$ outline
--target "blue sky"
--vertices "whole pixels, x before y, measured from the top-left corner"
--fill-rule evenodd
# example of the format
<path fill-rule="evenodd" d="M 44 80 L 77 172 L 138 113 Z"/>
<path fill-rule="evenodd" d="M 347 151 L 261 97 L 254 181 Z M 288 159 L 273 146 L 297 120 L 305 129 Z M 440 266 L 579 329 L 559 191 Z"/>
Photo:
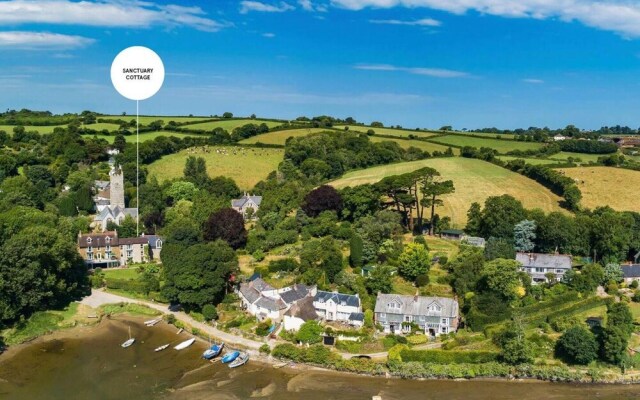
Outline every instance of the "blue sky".
<path fill-rule="evenodd" d="M 156 2 L 115 1 L 13 0 L 0 2 L 0 108 L 47 109 L 56 112 L 77 112 L 87 109 L 112 113 L 135 113 L 135 104 L 119 96 L 110 84 L 109 67 L 117 52 L 131 45 L 145 45 L 155 50 L 163 59 L 167 74 L 163 88 L 155 97 L 140 104 L 141 114 L 208 115 L 231 111 L 238 115 L 255 114 L 266 117 L 291 118 L 324 114 L 409 127 L 437 127 L 450 124 L 459 129 L 492 126 L 503 128 L 538 126 L 561 127 L 571 123 L 587 128 L 618 124 L 640 127 L 640 5 L 620 0 L 288 0 L 233 1 L 227 0 Z"/>

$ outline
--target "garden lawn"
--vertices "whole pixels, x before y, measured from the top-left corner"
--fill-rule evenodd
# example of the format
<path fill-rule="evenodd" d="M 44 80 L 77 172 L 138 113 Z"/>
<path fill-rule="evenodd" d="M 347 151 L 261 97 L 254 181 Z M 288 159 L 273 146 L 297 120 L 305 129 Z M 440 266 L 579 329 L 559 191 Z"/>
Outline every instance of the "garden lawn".
<path fill-rule="evenodd" d="M 284 146 L 286 141 L 290 137 L 301 137 L 306 136 L 312 133 L 331 131 L 331 130 L 320 128 L 304 128 L 300 129 L 285 130 L 266 133 L 262 134 L 240 141 L 241 144 L 253 144 L 258 143 L 278 145 Z"/>
<path fill-rule="evenodd" d="M 361 185 L 367 183 L 375 183 L 387 176 L 402 174 L 416 170 L 423 167 L 433 167 L 442 174 L 442 179 L 453 180 L 455 188 L 455 193 L 443 197 L 444 206 L 436 208 L 436 212 L 443 216 L 449 216 L 452 220 L 453 227 L 460 228 L 464 227 L 467 218 L 466 214 L 472 202 L 483 204 L 487 197 L 509 194 L 523 202 L 526 209 L 539 208 L 546 212 L 562 210 L 559 205 L 561 198 L 533 180 L 506 169 L 481 160 L 456 157 L 434 158 L 424 160 L 386 165 L 350 172 L 339 179 L 330 183 L 334 187 L 339 188 Z M 425 215 L 429 213 L 425 209 Z"/>
<path fill-rule="evenodd" d="M 505 153 L 512 150 L 533 150 L 541 148 L 543 144 L 530 142 L 522 142 L 508 139 L 480 138 L 463 135 L 459 134 L 435 137 L 429 140 L 439 144 L 459 146 L 459 147 L 470 146 L 478 148 L 485 147 L 491 148 L 496 150 L 500 153 Z"/>
<path fill-rule="evenodd" d="M 640 171 L 636 171 L 611 167 L 598 166 L 594 167 L 583 167 L 558 169 L 567 175 L 577 181 L 577 186 L 581 190 L 583 198 L 582 197 L 581 205 L 588 208 L 595 208 L 599 206 L 609 206 L 614 209 L 620 211 L 633 211 L 640 212 L 640 185 L 636 184 L 640 181 Z"/>
<path fill-rule="evenodd" d="M 262 120 L 256 119 L 229 119 L 225 120 L 222 120 L 210 122 L 198 123 L 182 126 L 183 129 L 203 130 L 207 130 L 209 131 L 219 127 L 224 129 L 231 133 L 235 128 L 249 124 L 254 124 L 259 125 L 265 123 L 270 128 L 282 125 L 284 122 Z"/>
<path fill-rule="evenodd" d="M 406 149 L 410 147 L 415 147 L 430 153 L 437 151 L 443 153 L 450 147 L 437 144 L 430 142 L 420 140 L 400 139 L 387 138 L 387 137 L 370 136 L 369 139 L 374 143 L 386 141 L 391 141 L 395 142 L 402 148 Z M 452 148 L 453 153 L 457 155 L 461 151 L 457 148 Z"/>
<path fill-rule="evenodd" d="M 267 149 L 219 146 L 208 146 L 204 148 L 200 147 L 187 149 L 177 153 L 165 156 L 149 165 L 148 169 L 150 176 L 156 176 L 160 181 L 182 177 L 186 160 L 190 156 L 201 157 L 206 160 L 207 170 L 210 177 L 223 176 L 233 179 L 242 190 L 250 190 L 261 180 L 265 179 L 271 172 L 276 170 L 278 165 L 283 159 L 284 153 L 283 149 Z"/>

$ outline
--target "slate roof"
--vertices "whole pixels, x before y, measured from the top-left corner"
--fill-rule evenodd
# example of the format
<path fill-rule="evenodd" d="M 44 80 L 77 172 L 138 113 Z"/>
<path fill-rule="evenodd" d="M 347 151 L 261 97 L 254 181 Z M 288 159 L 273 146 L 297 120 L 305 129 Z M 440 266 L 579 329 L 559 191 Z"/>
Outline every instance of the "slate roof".
<path fill-rule="evenodd" d="M 314 297 L 314 301 L 322 302 L 326 302 L 332 300 L 336 303 L 341 305 L 345 305 L 355 307 L 360 307 L 360 298 L 355 295 L 343 294 L 334 292 L 318 291 Z"/>
<path fill-rule="evenodd" d="M 534 268 L 571 269 L 572 265 L 572 257 L 568 255 L 545 254 L 535 253 L 516 253 L 516 261 L 520 262 L 525 267 Z"/>
<path fill-rule="evenodd" d="M 164 242 L 163 238 L 157 235 L 144 235 L 144 237 L 148 239 L 149 246 L 151 249 L 155 249 L 158 248 L 157 246 L 159 240 L 161 245 L 162 245 L 163 240 Z"/>
<path fill-rule="evenodd" d="M 632 265 L 625 265 L 621 266 L 623 272 L 624 278 L 640 278 L 640 264 L 634 264 Z"/>
<path fill-rule="evenodd" d="M 413 296 L 392 294 L 378 294 L 376 301 L 375 310 L 376 313 L 383 313 L 409 315 L 438 315 L 446 317 L 458 317 L 458 302 L 452 298 L 434 297 Z M 435 314 L 428 309 L 433 302 L 441 307 L 441 313 Z M 400 308 L 391 308 L 387 306 L 393 302 L 397 303 Z"/>
<path fill-rule="evenodd" d="M 261 278 L 257 278 L 250 283 L 257 291 L 261 292 L 275 290 L 272 286 L 267 283 Z"/>
<path fill-rule="evenodd" d="M 352 313 L 350 314 L 348 319 L 351 321 L 358 321 L 363 322 L 364 320 L 364 313 L 363 313 L 357 312 L 359 313 Z"/>
<path fill-rule="evenodd" d="M 117 232 L 113 231 L 106 231 L 106 232 L 94 234 L 80 235 L 78 238 L 78 247 L 82 248 L 93 247 L 104 247 L 107 243 L 106 238 L 109 237 L 110 239 L 109 245 L 113 246 L 117 246 L 119 241 L 118 239 Z"/>
<path fill-rule="evenodd" d="M 245 192 L 245 195 L 239 199 L 234 199 L 231 201 L 232 205 L 232 207 L 237 208 L 242 208 L 250 199 L 256 206 L 260 206 L 262 200 L 262 196 L 255 196 L 247 195 Z"/>
<path fill-rule="evenodd" d="M 317 313 L 313 305 L 313 297 L 308 297 L 299 301 L 290 308 L 284 315 L 287 316 L 296 317 L 302 319 L 303 321 L 316 320 L 319 318 Z"/>
<path fill-rule="evenodd" d="M 270 311 L 277 311 L 287 308 L 286 304 L 280 299 L 276 299 L 265 296 L 261 296 L 255 304 L 260 307 L 266 309 Z"/>
<path fill-rule="evenodd" d="M 95 180 L 94 182 L 94 186 L 100 191 L 107 189 L 110 185 L 110 181 L 99 180 Z"/>
<path fill-rule="evenodd" d="M 145 237 L 133 237 L 131 238 L 120 238 L 118 241 L 118 245 L 122 245 L 141 244 L 148 244 L 148 239 Z"/>
<path fill-rule="evenodd" d="M 254 288 L 249 284 L 243 283 L 242 283 L 239 290 L 240 292 L 250 304 L 252 304 L 261 297 L 260 293 Z"/>
<path fill-rule="evenodd" d="M 309 293 L 309 288 L 302 284 L 297 284 L 292 286 L 291 290 L 284 292 L 280 293 L 281 299 L 287 304 L 291 304 L 296 302 L 301 299 L 305 298 Z"/>
<path fill-rule="evenodd" d="M 466 243 L 472 246 L 479 247 L 484 247 L 486 243 L 485 239 L 480 237 L 471 237 L 471 236 L 466 238 Z"/>
<path fill-rule="evenodd" d="M 103 209 L 99 214 L 95 216 L 94 221 L 103 221 L 107 219 L 110 215 L 114 220 L 118 214 L 123 213 L 127 216 L 128 215 L 135 219 L 137 218 L 138 214 L 138 208 L 122 208 L 118 206 L 108 206 Z"/>

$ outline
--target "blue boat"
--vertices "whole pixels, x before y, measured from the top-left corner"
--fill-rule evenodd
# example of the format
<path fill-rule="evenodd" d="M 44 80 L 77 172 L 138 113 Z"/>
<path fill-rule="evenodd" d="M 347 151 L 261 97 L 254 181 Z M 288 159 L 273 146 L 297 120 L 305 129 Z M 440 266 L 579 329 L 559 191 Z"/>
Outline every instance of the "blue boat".
<path fill-rule="evenodd" d="M 234 361 L 240 354 L 240 352 L 238 351 L 234 351 L 229 353 L 228 353 L 221 359 L 222 363 L 229 363 Z"/>
<path fill-rule="evenodd" d="M 210 360 L 216 357 L 220 354 L 224 347 L 224 343 L 219 343 L 221 344 L 215 344 L 213 345 L 203 353 L 202 357 L 205 359 Z"/>

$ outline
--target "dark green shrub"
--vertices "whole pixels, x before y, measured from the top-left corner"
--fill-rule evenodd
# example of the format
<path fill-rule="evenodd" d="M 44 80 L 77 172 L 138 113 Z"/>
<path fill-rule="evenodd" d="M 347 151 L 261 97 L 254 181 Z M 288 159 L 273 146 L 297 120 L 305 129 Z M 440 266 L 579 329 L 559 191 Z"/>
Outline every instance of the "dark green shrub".
<path fill-rule="evenodd" d="M 499 352 L 483 351 L 453 351 L 431 350 L 405 350 L 401 352 L 402 360 L 406 362 L 411 361 L 416 361 L 440 364 L 460 364 L 467 363 L 472 364 L 493 362 L 497 360 L 499 356 Z"/>
<path fill-rule="evenodd" d="M 428 274 L 421 274 L 416 277 L 416 286 L 421 287 L 423 287 L 429 284 L 430 279 Z"/>
<path fill-rule="evenodd" d="M 268 344 L 264 344 L 259 348 L 259 352 L 262 354 L 264 354 L 268 355 L 271 353 L 271 349 Z"/>
<path fill-rule="evenodd" d="M 214 320 L 218 318 L 218 315 L 216 307 L 210 304 L 206 304 L 203 308 L 202 311 L 203 317 L 204 315 L 205 320 L 209 321 Z"/>

